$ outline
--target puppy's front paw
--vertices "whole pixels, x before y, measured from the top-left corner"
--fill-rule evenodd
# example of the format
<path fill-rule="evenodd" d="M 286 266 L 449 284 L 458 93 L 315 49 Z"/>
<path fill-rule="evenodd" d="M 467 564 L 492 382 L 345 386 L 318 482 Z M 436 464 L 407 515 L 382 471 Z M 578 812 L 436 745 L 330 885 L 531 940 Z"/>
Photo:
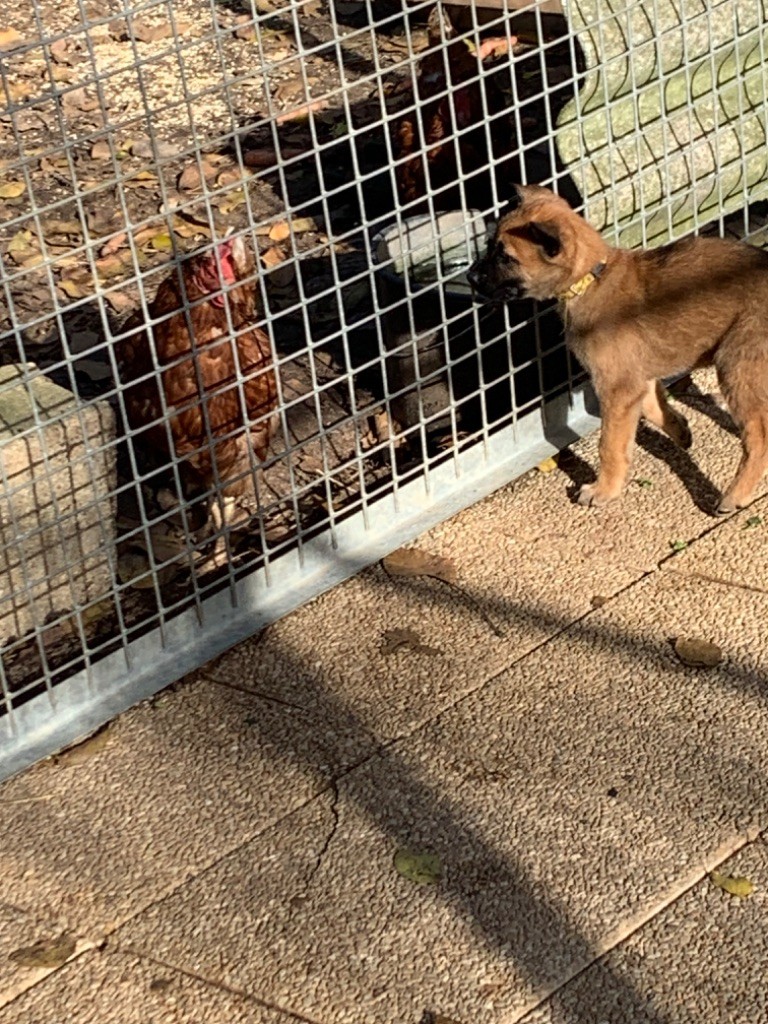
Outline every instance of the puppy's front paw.
<path fill-rule="evenodd" d="M 583 485 L 576 496 L 576 503 L 583 506 L 592 507 L 602 506 L 616 499 L 619 494 L 606 493 L 600 489 L 598 483 Z"/>

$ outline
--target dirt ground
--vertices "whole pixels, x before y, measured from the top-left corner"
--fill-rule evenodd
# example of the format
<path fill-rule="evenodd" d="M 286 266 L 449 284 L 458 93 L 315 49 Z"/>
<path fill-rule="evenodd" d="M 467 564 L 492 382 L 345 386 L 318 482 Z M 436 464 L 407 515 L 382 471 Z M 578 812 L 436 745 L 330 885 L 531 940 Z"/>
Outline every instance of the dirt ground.
<path fill-rule="evenodd" d="M 16 5 L 0 33 L 6 111 L 0 114 L 0 234 L 5 300 L 0 306 L 0 360 L 33 362 L 85 402 L 106 399 L 117 409 L 112 340 L 144 296 L 148 301 L 173 258 L 231 230 L 249 229 L 260 260 L 263 309 L 275 347 L 282 392 L 282 428 L 265 468 L 258 518 L 233 543 L 226 566 L 210 564 L 206 510 L 180 515 L 166 474 L 135 481 L 123 446 L 119 450 L 118 520 L 120 587 L 85 630 L 90 651 L 104 653 L 118 641 L 117 599 L 124 624 L 150 629 L 164 612 L 200 597 L 202 581 L 252 569 L 390 486 L 395 467 L 400 476 L 418 472 L 425 458 L 461 443 L 472 431 L 451 429 L 424 448 L 393 440 L 383 398 L 381 325 L 375 311 L 369 239 L 391 219 L 395 203 L 389 165 L 391 124 L 412 95 L 413 57 L 426 47 L 426 4 L 405 15 L 397 0 L 377 2 L 377 25 L 367 25 L 364 6 L 347 0 L 256 1 L 149 0 L 128 20 L 117 0 L 36 0 L 35 5 Z M 548 48 L 546 62 L 530 37 L 514 58 L 515 123 L 532 139 L 543 139 L 547 122 L 544 99 L 573 78 L 568 44 Z M 20 637 L 3 655 L 10 682 L 19 686 L 64 663 L 70 672 L 79 642 L 66 611 L 32 643 Z M 138 451 L 139 469 L 150 474 L 152 454 Z M 149 574 L 149 548 L 161 569 L 156 579 Z"/>

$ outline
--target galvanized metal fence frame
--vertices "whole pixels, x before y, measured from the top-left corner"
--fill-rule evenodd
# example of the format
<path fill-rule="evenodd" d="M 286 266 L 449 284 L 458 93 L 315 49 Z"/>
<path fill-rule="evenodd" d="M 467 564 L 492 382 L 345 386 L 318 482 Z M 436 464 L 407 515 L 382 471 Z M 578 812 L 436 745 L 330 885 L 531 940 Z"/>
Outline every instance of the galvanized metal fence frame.
<path fill-rule="evenodd" d="M 31 17 L 20 11 L 0 42 L 0 73 L 7 106 L 0 120 L 0 196 L 5 204 L 0 279 L 8 313 L 0 338 L 4 360 L 18 367 L 0 387 L 0 418 L 9 394 L 26 396 L 23 410 L 3 440 L 35 450 L 33 479 L 4 477 L 4 580 L 21 579 L 18 593 L 0 597 L 23 608 L 52 580 L 35 577 L 39 548 L 66 548 L 61 586 L 69 594 L 21 635 L 0 637 L 0 778 L 85 735 L 118 713 L 528 469 L 598 425 L 590 393 L 566 359 L 552 313 L 541 309 L 492 327 L 462 289 L 460 269 L 438 265 L 435 274 L 436 321 L 425 326 L 417 314 L 424 287 L 397 263 L 417 269 L 423 242 L 409 243 L 409 211 L 398 191 L 399 172 L 413 154 L 398 152 L 397 126 L 410 116 L 421 160 L 434 144 L 414 90 L 428 91 L 453 143 L 484 138 L 487 199 L 473 216 L 492 217 L 502 201 L 511 158 L 523 179 L 541 181 L 593 204 L 607 195 L 603 228 L 635 231 L 646 241 L 654 213 L 623 162 L 600 182 L 601 142 L 578 131 L 604 115 L 607 145 L 642 146 L 643 123 L 612 138 L 611 114 L 626 97 L 610 76 L 618 67 L 639 110 L 656 89 L 665 157 L 690 157 L 691 181 L 662 179 L 668 236 L 712 226 L 693 201 L 686 221 L 674 218 L 679 199 L 718 189 L 718 138 L 768 121 L 765 85 L 755 96 L 768 22 L 762 1 L 744 18 L 739 0 L 701 0 L 694 11 L 674 0 L 675 19 L 655 0 L 570 0 L 560 22 L 533 0 L 522 13 L 502 4 L 481 18 L 477 6 L 455 5 L 455 24 L 440 24 L 436 89 L 424 71 L 424 17 L 433 3 L 389 4 L 244 0 L 243 5 L 162 0 L 114 0 L 94 7 L 78 0 L 64 22 L 57 6 L 34 0 Z M 256 497 L 243 553 L 228 528 L 220 531 L 226 557 L 203 573 L 214 540 L 200 508 L 210 509 L 223 483 L 215 472 L 204 493 L 191 497 L 169 433 L 161 503 L 158 471 L 129 416 L 115 344 L 127 331 L 113 311 L 131 306 L 147 324 L 156 285 L 183 258 L 183 244 L 212 246 L 230 231 L 245 238 L 260 260 L 250 282 L 259 291 L 277 379 L 280 431 L 262 468 L 250 448 L 241 473 L 253 476 Z M 664 87 L 676 73 L 685 84 L 686 17 L 713 34 L 709 87 L 691 97 L 714 104 L 726 46 L 748 65 L 749 91 L 735 93 L 731 119 L 680 139 L 665 135 Z M 749 237 L 748 204 L 764 197 L 755 163 L 717 202 L 720 232 L 727 212 L 741 209 L 733 233 Z M 74 431 L 68 473 L 86 495 L 72 506 L 61 488 L 61 432 Z M 433 247 L 437 244 L 441 192 L 428 180 L 422 198 Z M 21 495 L 37 496 L 43 483 L 51 519 L 30 527 Z M 475 72 L 456 83 L 449 65 L 457 41 L 475 55 Z M 527 42 L 486 62 L 483 39 L 517 33 Z M 422 374 L 418 344 L 424 337 L 443 354 L 444 367 Z M 398 271 L 404 296 L 394 305 L 380 285 L 386 269 Z M 473 206 L 472 175 L 456 174 L 460 210 Z M 469 124 L 456 114 L 467 87 L 482 107 Z M 392 376 L 392 358 L 402 354 L 415 366 L 410 384 Z M 399 253 L 375 250 L 385 225 L 395 225 Z M 502 121 L 511 138 L 508 153 L 495 152 L 494 126 Z M 396 423 L 396 412 L 416 396 L 414 422 Z M 151 211 L 134 197 L 147 184 L 160 202 Z M 429 411 L 430 387 L 445 388 L 445 408 Z M 391 328 L 396 308 L 408 327 L 394 348 Z M 476 244 L 470 215 L 459 230 L 469 254 Z M 656 45 L 659 74 L 636 77 Z M 234 39 L 251 46 L 250 65 L 232 57 Z M 492 108 L 488 91 L 499 86 L 508 100 L 503 112 Z M 47 401 L 44 379 L 52 376 L 68 390 Z M 248 420 L 242 376 L 229 386 Z M 238 353 L 227 288 L 228 345 Z M 89 314 L 91 328 L 73 332 L 70 317 Z M 178 94 L 156 85 L 168 65 Z M 95 559 L 100 585 L 81 589 Z M 134 608 L 128 599 L 143 582 L 146 604 Z M 160 389 L 166 424 L 177 412 Z M 44 84 L 30 90 L 28 67 L 35 67 Z M 474 340 L 457 352 L 451 330 Z M 185 192 L 176 177 L 183 170 L 196 186 Z M 106 217 L 104 196 L 117 202 L 116 217 Z M 387 209 L 373 185 L 395 196 Z M 695 154 L 708 145 L 709 171 Z M 375 135 L 377 160 L 364 153 Z M 333 72 L 318 83 L 320 61 Z M 612 56 L 601 66 L 600 39 Z M 676 67 L 668 54 L 683 40 Z M 206 424 L 207 445 L 221 441 Z M 194 301 L 182 313 L 193 325 Z M 319 280 L 306 268 L 321 263 Z M 733 39 L 722 35 L 730 16 Z M 45 296 L 36 309 L 32 288 Z M 146 555 L 137 571 L 137 545 Z"/>

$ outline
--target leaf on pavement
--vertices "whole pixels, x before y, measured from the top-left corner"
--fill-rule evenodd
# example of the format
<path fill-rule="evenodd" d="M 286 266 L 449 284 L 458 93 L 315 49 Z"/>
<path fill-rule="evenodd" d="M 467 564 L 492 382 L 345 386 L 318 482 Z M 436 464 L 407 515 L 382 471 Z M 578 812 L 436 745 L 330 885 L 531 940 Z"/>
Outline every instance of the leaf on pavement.
<path fill-rule="evenodd" d="M 453 563 L 448 559 L 417 548 L 400 548 L 384 558 L 382 563 L 386 571 L 393 576 L 432 576 L 450 583 L 454 582 L 457 574 Z"/>
<path fill-rule="evenodd" d="M 537 468 L 539 472 L 547 474 L 552 472 L 557 469 L 558 465 L 555 457 L 549 457 L 538 464 Z"/>
<path fill-rule="evenodd" d="M 753 883 L 745 877 L 726 875 L 715 870 L 710 873 L 710 878 L 715 885 L 731 895 L 743 898 L 751 895 L 754 889 Z"/>
<path fill-rule="evenodd" d="M 442 873 L 440 859 L 436 854 L 421 853 L 405 849 L 399 849 L 394 856 L 394 865 L 399 874 L 411 881 L 420 884 L 436 884 L 440 879 Z"/>
<path fill-rule="evenodd" d="M 8 957 L 9 961 L 28 968 L 57 968 L 63 965 L 75 951 L 76 943 L 73 937 L 64 933 L 56 939 L 42 939 L 32 945 L 20 948 L 10 953 Z"/>
<path fill-rule="evenodd" d="M 106 725 L 84 740 L 66 749 L 54 757 L 55 764 L 62 767 L 72 767 L 86 763 L 106 748 L 112 738 L 111 725 Z"/>
<path fill-rule="evenodd" d="M 386 656 L 404 648 L 417 653 L 421 653 L 433 656 L 441 653 L 440 649 L 422 643 L 421 638 L 417 632 L 410 629 L 395 628 L 383 631 L 382 638 L 381 653 Z"/>
<path fill-rule="evenodd" d="M 716 644 L 700 639 L 679 637 L 674 640 L 673 645 L 675 652 L 680 660 L 684 664 L 697 667 L 713 667 L 719 664 L 723 659 L 723 652 Z"/>

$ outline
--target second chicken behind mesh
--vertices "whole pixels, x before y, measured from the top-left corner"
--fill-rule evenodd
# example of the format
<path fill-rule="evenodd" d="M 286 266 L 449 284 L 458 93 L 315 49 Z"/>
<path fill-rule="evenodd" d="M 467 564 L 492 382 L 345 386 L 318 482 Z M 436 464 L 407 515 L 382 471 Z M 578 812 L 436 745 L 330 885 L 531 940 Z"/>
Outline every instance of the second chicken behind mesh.
<path fill-rule="evenodd" d="M 395 171 L 399 201 L 412 213 L 427 212 L 427 193 L 434 193 L 434 209 L 442 211 L 466 207 L 488 208 L 494 198 L 488 174 L 495 173 L 499 196 L 505 198 L 505 182 L 518 179 L 517 164 L 509 165 L 515 148 L 508 102 L 502 87 L 503 65 L 488 74 L 481 69 L 487 62 L 514 49 L 517 43 L 516 36 L 485 38 L 473 53 L 464 38 L 460 38 L 439 3 L 430 13 L 427 27 L 428 45 L 419 57 L 413 92 L 413 108 L 405 111 L 395 125 L 393 136 L 394 157 L 399 161 Z M 500 162 L 495 171 L 490 170 L 492 159 Z"/>

